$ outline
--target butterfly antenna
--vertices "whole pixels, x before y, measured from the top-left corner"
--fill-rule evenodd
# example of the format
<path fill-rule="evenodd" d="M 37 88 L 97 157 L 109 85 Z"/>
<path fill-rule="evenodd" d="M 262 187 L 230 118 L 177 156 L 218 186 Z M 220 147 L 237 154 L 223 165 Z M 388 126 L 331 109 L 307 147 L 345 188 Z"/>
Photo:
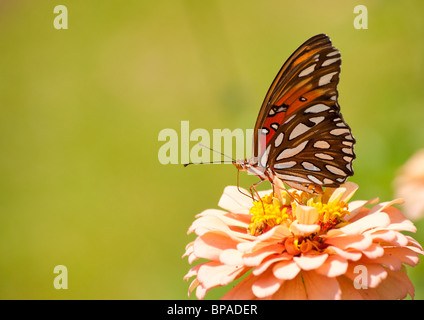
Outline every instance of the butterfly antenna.
<path fill-rule="evenodd" d="M 209 147 L 200 143 L 199 142 L 199 146 L 201 146 L 208 149 L 225 157 L 229 159 L 231 159 L 231 161 L 224 161 L 226 160 L 216 161 L 209 162 L 193 163 L 191 162 L 184 164 L 184 167 L 187 167 L 188 165 L 195 164 L 209 164 L 226 163 L 234 163 L 236 160 L 224 154 Z"/>
<path fill-rule="evenodd" d="M 226 163 L 233 163 L 233 161 L 228 161 L 222 160 L 220 161 L 204 162 L 195 163 L 191 162 L 184 164 L 183 165 L 184 167 L 188 167 L 186 166 L 190 165 L 207 164 L 211 164 Z"/>
<path fill-rule="evenodd" d="M 227 155 L 226 155 L 223 153 L 213 149 L 207 146 L 200 143 L 199 142 L 199 146 L 201 146 L 208 149 L 225 157 L 232 160 L 232 162 L 235 162 L 236 160 Z"/>

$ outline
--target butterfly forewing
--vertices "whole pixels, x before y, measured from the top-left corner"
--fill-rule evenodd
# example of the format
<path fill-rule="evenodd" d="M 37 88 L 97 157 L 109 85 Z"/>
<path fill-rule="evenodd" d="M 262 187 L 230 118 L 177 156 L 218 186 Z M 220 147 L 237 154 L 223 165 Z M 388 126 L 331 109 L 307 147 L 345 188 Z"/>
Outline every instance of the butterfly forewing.
<path fill-rule="evenodd" d="M 321 34 L 311 38 L 299 47 L 284 64 L 275 78 L 268 91 L 261 108 L 255 125 L 254 156 L 258 156 L 264 149 L 264 145 L 258 147 L 258 141 L 260 141 L 256 135 L 259 130 L 263 128 L 265 133 L 271 123 L 281 123 L 284 118 L 293 113 L 304 104 L 305 100 L 323 91 L 329 96 L 324 99 L 328 99 L 334 95 L 338 95 L 334 84 L 333 89 L 326 87 L 318 88 L 319 75 L 325 75 L 327 67 L 323 70 L 319 67 L 326 58 L 327 54 L 334 54 L 333 58 L 341 58 L 338 50 L 332 47 L 331 42 L 326 35 Z M 330 69 L 334 72 L 338 72 L 334 76 L 333 82 L 337 83 L 338 79 L 338 73 L 340 69 L 340 62 L 334 64 Z M 267 143 L 273 134 L 272 130 L 266 137 Z"/>
<path fill-rule="evenodd" d="M 298 188 L 307 185 L 337 187 L 353 174 L 352 162 L 355 157 L 353 150 L 355 141 L 348 126 L 339 111 L 337 85 L 339 78 L 341 59 L 339 51 L 333 47 L 329 38 L 322 34 L 313 37 L 298 48 L 282 67 L 271 86 L 262 105 L 255 127 L 254 148 L 254 156 L 258 161 L 259 165 L 271 169 L 275 175 L 290 185 Z"/>

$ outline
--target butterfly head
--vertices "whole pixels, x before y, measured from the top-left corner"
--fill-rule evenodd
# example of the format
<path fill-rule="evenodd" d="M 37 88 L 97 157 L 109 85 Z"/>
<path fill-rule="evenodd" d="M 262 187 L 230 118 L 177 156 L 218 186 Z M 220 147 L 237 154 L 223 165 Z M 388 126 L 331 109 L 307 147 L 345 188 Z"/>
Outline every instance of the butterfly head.
<path fill-rule="evenodd" d="M 232 162 L 235 167 L 236 167 L 238 171 L 247 171 L 248 167 L 247 168 L 248 162 L 246 159 L 239 159 Z"/>

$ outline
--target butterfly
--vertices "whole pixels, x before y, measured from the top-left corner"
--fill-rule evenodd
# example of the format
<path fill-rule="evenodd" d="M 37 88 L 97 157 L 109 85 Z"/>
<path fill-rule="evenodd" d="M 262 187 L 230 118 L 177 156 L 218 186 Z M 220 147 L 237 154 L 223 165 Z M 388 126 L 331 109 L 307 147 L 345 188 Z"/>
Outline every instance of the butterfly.
<path fill-rule="evenodd" d="M 268 180 L 272 182 L 277 177 L 289 186 L 310 193 L 323 193 L 322 187 L 338 187 L 345 182 L 348 177 L 353 175 L 352 163 L 356 156 L 353 149 L 356 142 L 348 125 L 343 119 L 338 102 L 338 95 L 337 86 L 339 79 L 341 60 L 340 52 L 333 46 L 328 36 L 324 34 L 318 34 L 305 42 L 294 52 L 284 64 L 273 81 L 266 95 L 255 124 L 253 143 L 253 155 L 251 159 L 237 160 L 233 162 L 239 171 L 247 171 L 251 174 L 257 175 L 262 181 Z"/>

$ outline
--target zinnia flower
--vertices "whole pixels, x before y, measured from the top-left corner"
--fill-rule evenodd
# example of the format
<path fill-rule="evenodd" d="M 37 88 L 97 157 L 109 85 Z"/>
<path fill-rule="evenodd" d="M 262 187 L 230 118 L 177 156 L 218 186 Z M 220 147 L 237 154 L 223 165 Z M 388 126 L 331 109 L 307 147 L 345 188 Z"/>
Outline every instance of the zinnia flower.
<path fill-rule="evenodd" d="M 193 266 L 185 277 L 185 281 L 195 276 L 189 287 L 189 294 L 196 289 L 197 298 L 202 299 L 211 288 L 228 285 L 237 279 L 243 277 L 222 299 L 401 299 L 409 295 L 414 298 L 414 287 L 407 275 L 405 265 L 414 266 L 419 262 L 419 254 L 423 254 L 422 248 L 412 237 L 405 235 L 399 231 L 416 232 L 416 227 L 393 205 L 403 202 L 398 200 L 376 204 L 378 200 L 348 202 L 358 188 L 356 184 L 348 182 L 336 189 L 326 188 L 323 195 L 314 195 L 292 189 L 288 191 L 276 192 L 276 197 L 269 191 L 259 192 L 261 201 L 253 201 L 239 192 L 236 186 L 226 187 L 218 205 L 226 210 L 208 209 L 199 214 L 189 229 L 189 233 L 196 232 L 197 238 L 187 245 L 185 255 L 191 263 L 199 258 L 209 260 Z M 373 205 L 370 209 L 365 205 Z"/>
<path fill-rule="evenodd" d="M 420 150 L 415 154 L 401 167 L 397 176 L 394 182 L 396 196 L 402 198 L 406 201 L 403 205 L 405 215 L 412 220 L 416 220 L 420 218 L 424 215 L 424 150 Z"/>

